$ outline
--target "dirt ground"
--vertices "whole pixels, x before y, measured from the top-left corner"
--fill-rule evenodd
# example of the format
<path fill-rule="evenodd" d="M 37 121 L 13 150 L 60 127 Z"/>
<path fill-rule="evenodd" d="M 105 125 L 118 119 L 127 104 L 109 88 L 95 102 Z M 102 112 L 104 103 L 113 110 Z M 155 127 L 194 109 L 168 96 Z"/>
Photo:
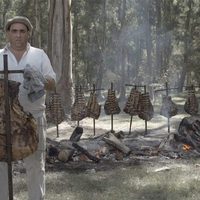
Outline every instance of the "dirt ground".
<path fill-rule="evenodd" d="M 147 133 L 145 130 L 145 122 L 136 116 L 133 117 L 131 131 L 130 130 L 130 116 L 122 112 L 118 115 L 114 115 L 113 122 L 113 130 L 117 133 L 121 131 L 124 136 L 121 141 L 131 149 L 131 153 L 117 158 L 115 149 L 111 149 L 103 155 L 98 163 L 90 160 L 85 160 L 75 159 L 64 163 L 57 160 L 52 163 L 46 163 L 47 191 L 47 200 L 59 200 L 63 199 L 76 200 L 90 200 L 94 199 L 101 200 L 115 200 L 119 199 L 126 200 L 155 200 L 159 199 L 168 200 L 194 200 L 199 199 L 199 185 L 200 181 L 199 170 L 200 165 L 199 154 L 193 150 L 186 152 L 182 150 L 182 145 L 175 143 L 169 143 L 169 139 L 165 144 L 165 139 L 177 132 L 179 124 L 184 117 L 189 116 L 184 112 L 183 107 L 185 98 L 179 96 L 172 99 L 177 103 L 179 110 L 178 114 L 170 119 L 169 123 L 170 131 L 168 131 L 168 123 L 167 119 L 159 114 L 160 104 L 156 103 L 154 106 L 154 116 L 152 120 L 147 123 Z M 95 151 L 102 147 L 106 143 L 102 141 L 102 137 L 111 130 L 111 117 L 104 114 L 103 109 L 99 119 L 94 121 L 90 118 L 86 118 L 79 122 L 79 126 L 83 127 L 83 133 L 80 142 L 84 148 L 94 155 Z M 49 124 L 47 136 L 49 140 L 60 142 L 68 140 L 77 125 L 77 122 L 67 121 L 63 121 L 58 127 Z M 27 200 L 27 193 L 24 169 L 22 163 L 15 163 L 14 174 L 14 190 L 16 198 L 22 200 Z M 158 146 L 163 147 L 158 151 Z"/>

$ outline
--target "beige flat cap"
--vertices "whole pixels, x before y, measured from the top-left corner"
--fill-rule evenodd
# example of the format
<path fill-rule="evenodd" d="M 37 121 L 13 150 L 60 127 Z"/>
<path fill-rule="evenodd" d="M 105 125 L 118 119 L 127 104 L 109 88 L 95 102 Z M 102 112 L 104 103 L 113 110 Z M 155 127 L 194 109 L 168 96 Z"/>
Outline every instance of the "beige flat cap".
<path fill-rule="evenodd" d="M 28 31 L 32 32 L 33 27 L 31 23 L 28 18 L 21 16 L 16 16 L 12 18 L 7 20 L 5 27 L 6 32 L 7 31 L 9 30 L 11 25 L 15 23 L 21 23 L 25 25 L 27 27 Z"/>

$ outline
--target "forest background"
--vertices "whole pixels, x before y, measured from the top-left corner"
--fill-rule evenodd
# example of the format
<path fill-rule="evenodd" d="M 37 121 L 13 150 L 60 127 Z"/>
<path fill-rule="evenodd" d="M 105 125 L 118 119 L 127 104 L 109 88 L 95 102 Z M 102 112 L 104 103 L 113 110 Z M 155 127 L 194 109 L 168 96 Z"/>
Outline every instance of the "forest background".
<path fill-rule="evenodd" d="M 95 88 L 100 88 L 109 89 L 111 81 L 121 99 L 124 99 L 126 94 L 126 84 L 136 84 L 149 86 L 153 84 L 158 84 L 162 85 L 167 82 L 172 87 L 178 87 L 181 92 L 183 89 L 184 85 L 195 84 L 200 85 L 200 69 L 199 65 L 200 53 L 200 0 L 87 0 L 0 0 L 0 48 L 3 48 L 5 44 L 4 26 L 7 19 L 15 15 L 21 15 L 26 16 L 30 19 L 34 26 L 33 34 L 30 42 L 34 46 L 42 48 L 46 51 L 49 56 L 57 76 L 57 91 L 62 95 L 63 103 L 66 113 L 70 111 L 74 96 L 73 93 L 75 86 L 80 86 L 86 89 L 92 88 L 95 83 Z M 98 96 L 102 96 L 102 90 L 97 90 Z"/>

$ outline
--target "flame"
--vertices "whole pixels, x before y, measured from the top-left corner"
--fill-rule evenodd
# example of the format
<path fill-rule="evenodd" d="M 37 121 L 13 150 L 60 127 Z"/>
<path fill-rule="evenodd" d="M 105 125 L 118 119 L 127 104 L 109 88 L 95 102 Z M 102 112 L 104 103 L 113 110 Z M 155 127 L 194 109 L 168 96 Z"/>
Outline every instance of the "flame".
<path fill-rule="evenodd" d="M 183 149 L 185 151 L 189 151 L 191 148 L 191 146 L 187 144 L 183 144 L 182 150 Z"/>

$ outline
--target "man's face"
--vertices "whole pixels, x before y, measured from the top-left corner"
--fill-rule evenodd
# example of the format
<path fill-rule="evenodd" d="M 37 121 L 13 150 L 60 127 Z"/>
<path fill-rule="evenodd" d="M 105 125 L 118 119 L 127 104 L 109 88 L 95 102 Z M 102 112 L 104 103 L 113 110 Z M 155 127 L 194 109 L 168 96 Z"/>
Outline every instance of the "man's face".
<path fill-rule="evenodd" d="M 30 33 L 25 25 L 21 23 L 15 23 L 11 25 L 9 30 L 6 33 L 8 39 L 10 43 L 12 48 L 16 50 L 21 50 L 25 49 L 30 35 Z"/>

